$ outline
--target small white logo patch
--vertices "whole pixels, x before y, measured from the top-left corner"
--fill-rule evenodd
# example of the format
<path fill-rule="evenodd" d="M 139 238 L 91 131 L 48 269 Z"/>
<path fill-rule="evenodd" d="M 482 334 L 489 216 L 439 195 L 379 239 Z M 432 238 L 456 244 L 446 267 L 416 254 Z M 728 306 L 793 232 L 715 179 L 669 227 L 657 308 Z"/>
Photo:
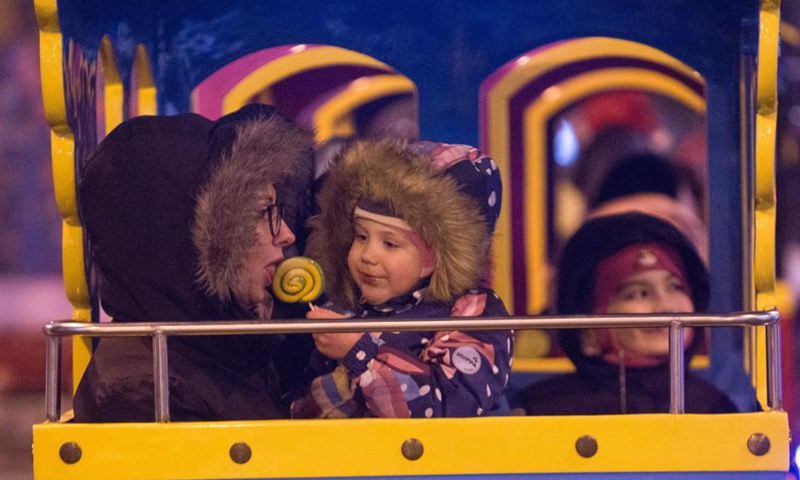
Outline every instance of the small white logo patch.
<path fill-rule="evenodd" d="M 658 261 L 658 257 L 651 251 L 647 249 L 641 249 L 638 255 L 637 260 L 639 267 L 650 267 L 655 265 Z"/>
<path fill-rule="evenodd" d="M 473 374 L 479 370 L 481 365 L 481 358 L 477 350 L 470 346 L 462 346 L 455 350 L 452 355 L 452 361 L 454 366 L 460 371 L 465 374 Z"/>

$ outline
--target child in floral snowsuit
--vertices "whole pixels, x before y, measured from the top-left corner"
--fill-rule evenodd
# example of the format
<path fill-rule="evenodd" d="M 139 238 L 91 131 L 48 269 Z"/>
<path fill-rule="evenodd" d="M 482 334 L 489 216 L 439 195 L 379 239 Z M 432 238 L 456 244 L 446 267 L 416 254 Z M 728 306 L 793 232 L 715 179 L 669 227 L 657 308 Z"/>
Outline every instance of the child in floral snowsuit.
<path fill-rule="evenodd" d="M 491 290 L 480 286 L 487 271 L 488 247 L 500 207 L 501 183 L 495 162 L 471 147 L 424 142 L 408 145 L 399 141 L 357 142 L 336 160 L 318 198 L 321 212 L 312 219 L 307 254 L 319 262 L 325 272 L 331 309 L 347 312 L 346 316 L 319 306 L 308 313 L 307 318 L 375 317 L 412 318 L 442 318 L 450 316 L 507 316 L 502 300 Z M 383 417 L 465 417 L 500 412 L 505 408 L 504 392 L 511 372 L 512 331 L 381 332 L 314 334 L 316 349 L 310 368 L 315 377 L 308 393 L 291 405 L 294 418 Z"/>

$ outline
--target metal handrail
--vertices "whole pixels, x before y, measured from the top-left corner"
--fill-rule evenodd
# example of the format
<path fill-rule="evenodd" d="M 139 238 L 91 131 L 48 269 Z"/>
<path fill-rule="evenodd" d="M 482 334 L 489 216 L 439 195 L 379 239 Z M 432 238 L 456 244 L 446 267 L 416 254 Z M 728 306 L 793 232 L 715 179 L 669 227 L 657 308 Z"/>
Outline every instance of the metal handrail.
<path fill-rule="evenodd" d="M 325 332 L 329 333 L 462 330 L 493 330 L 587 328 L 669 328 L 670 390 L 670 413 L 684 413 L 684 368 L 683 327 L 766 326 L 768 405 L 773 410 L 782 410 L 782 387 L 781 383 L 779 313 L 774 310 L 759 312 L 747 312 L 719 315 L 686 313 L 647 315 L 524 316 L 467 318 L 463 317 L 400 320 L 368 319 L 328 320 L 273 320 L 267 323 L 234 321 L 143 323 L 83 323 L 70 320 L 50 322 L 42 328 L 47 338 L 47 378 L 45 398 L 47 420 L 56 421 L 60 418 L 60 385 L 61 337 L 78 335 L 92 337 L 152 336 L 153 340 L 155 403 L 156 422 L 166 422 L 170 420 L 169 406 L 167 337 L 171 336 L 281 334 Z"/>

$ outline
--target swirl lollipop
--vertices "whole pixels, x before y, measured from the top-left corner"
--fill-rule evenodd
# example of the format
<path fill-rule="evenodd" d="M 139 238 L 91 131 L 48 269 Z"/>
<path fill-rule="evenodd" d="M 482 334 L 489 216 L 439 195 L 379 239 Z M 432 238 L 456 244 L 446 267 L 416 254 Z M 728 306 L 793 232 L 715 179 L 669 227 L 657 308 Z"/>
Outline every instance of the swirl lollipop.
<path fill-rule="evenodd" d="M 324 274 L 318 263 L 307 257 L 298 256 L 284 260 L 277 266 L 272 285 L 272 289 L 278 299 L 286 303 L 305 302 L 312 302 L 320 296 L 324 289 Z"/>

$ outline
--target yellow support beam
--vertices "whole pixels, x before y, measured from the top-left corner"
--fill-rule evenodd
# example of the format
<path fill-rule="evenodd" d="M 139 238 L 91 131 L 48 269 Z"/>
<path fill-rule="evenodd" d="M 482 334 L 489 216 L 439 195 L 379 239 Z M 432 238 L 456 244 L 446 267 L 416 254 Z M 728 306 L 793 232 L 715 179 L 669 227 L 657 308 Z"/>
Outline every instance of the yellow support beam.
<path fill-rule="evenodd" d="M 293 48 L 293 53 L 272 61 L 250 73 L 232 88 L 223 98 L 223 114 L 227 114 L 237 110 L 248 103 L 250 99 L 283 80 L 303 71 L 339 65 L 347 65 L 371 67 L 389 72 L 394 71 L 391 67 L 384 63 L 371 57 L 354 51 L 332 46 L 324 46 L 316 48 L 309 48 L 305 45 L 299 45 Z"/>
<path fill-rule="evenodd" d="M 78 214 L 75 185 L 74 138 L 67 122 L 66 101 L 62 68 L 63 62 L 62 37 L 59 24 L 56 0 L 35 0 L 34 5 L 40 34 L 40 66 L 45 117 L 51 129 L 51 150 L 55 196 L 58 208 L 62 218 L 62 258 L 65 293 L 73 308 L 72 319 L 80 321 L 89 321 L 91 310 L 88 288 L 84 272 L 83 233 Z M 73 342 L 73 385 L 77 385 L 88 361 L 90 353 L 88 342 L 76 338 Z"/>
<path fill-rule="evenodd" d="M 118 68 L 116 58 L 112 44 L 108 35 L 105 35 L 101 41 L 99 51 L 100 67 L 102 70 L 103 81 L 105 126 L 105 134 L 109 133 L 124 120 L 124 90 Z"/>
<path fill-rule="evenodd" d="M 768 310 L 776 307 L 775 284 L 775 230 L 776 216 L 775 193 L 775 160 L 777 105 L 777 71 L 780 17 L 780 2 L 776 0 L 762 0 L 761 5 L 756 100 L 757 104 L 755 132 L 755 165 L 753 247 L 753 283 L 755 299 L 755 309 L 760 310 Z M 752 327 L 755 331 L 751 333 L 751 350 L 755 356 L 753 360 L 755 368 L 751 372 L 758 399 L 761 405 L 767 406 L 766 351 L 766 334 L 765 327 Z"/>
<path fill-rule="evenodd" d="M 150 480 L 341 477 L 434 475 L 507 475 L 532 473 L 647 472 L 778 472 L 788 470 L 788 419 L 783 411 L 745 414 L 715 415 L 639 415 L 548 417 L 483 417 L 463 419 L 387 419 L 287 420 L 221 423 L 115 424 L 45 424 L 34 426 L 34 472 L 36 480 Z M 596 447 L 596 454 L 581 456 L 591 453 L 592 441 Z"/>
<path fill-rule="evenodd" d="M 153 78 L 152 67 L 147 50 L 143 44 L 137 46 L 133 68 L 136 93 L 136 115 L 157 115 L 157 89 Z"/>
<path fill-rule="evenodd" d="M 417 90 L 414 82 L 401 74 L 365 76 L 353 81 L 341 92 L 319 107 L 314 116 L 314 126 L 316 133 L 316 141 L 321 144 L 333 137 L 339 136 L 344 137 L 352 136 L 356 131 L 353 122 L 353 113 L 359 108 L 378 99 L 404 95 L 412 97 L 414 102 L 417 103 Z"/>

